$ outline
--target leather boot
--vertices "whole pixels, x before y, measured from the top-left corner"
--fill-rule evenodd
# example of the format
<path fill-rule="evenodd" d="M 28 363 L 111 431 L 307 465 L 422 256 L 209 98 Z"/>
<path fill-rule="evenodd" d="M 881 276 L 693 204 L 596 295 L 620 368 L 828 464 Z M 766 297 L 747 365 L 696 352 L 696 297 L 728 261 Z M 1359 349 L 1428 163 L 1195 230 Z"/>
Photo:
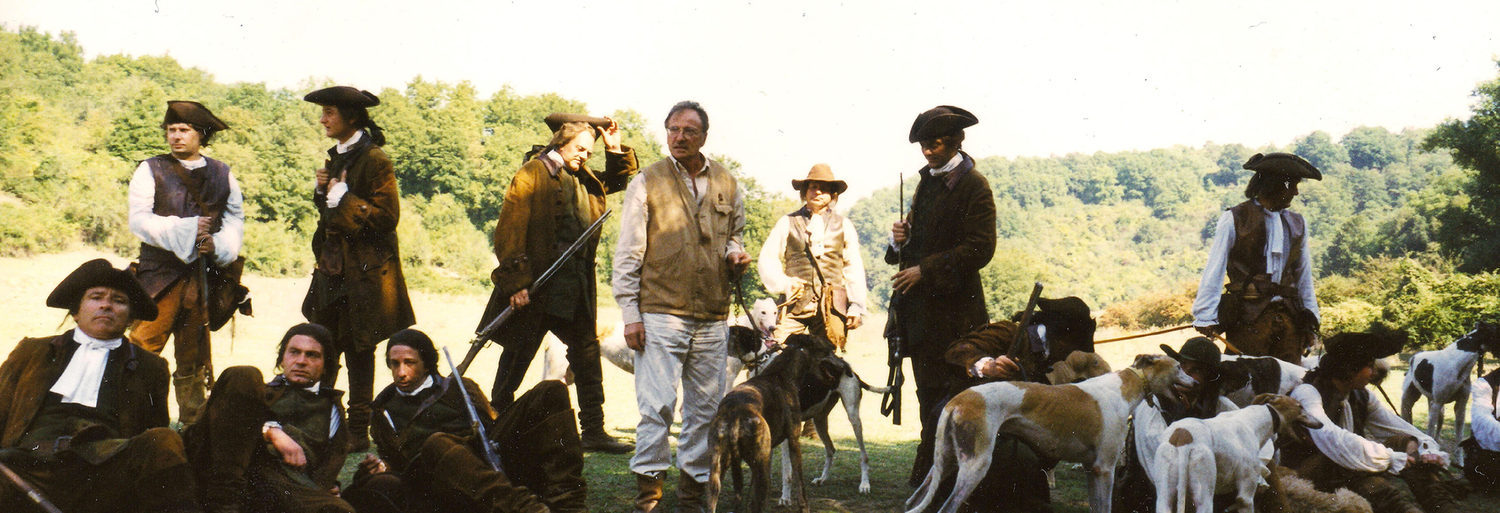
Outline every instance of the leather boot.
<path fill-rule="evenodd" d="M 173 374 L 172 379 L 177 402 L 179 406 L 178 413 L 178 421 L 185 426 L 196 423 L 203 411 L 206 400 L 206 381 L 203 375 L 205 369 L 198 368 L 178 369 L 178 373 Z"/>
<path fill-rule="evenodd" d="M 657 511 L 657 507 L 663 495 L 664 478 L 641 474 L 635 474 L 638 490 L 635 505 L 634 513 L 651 513 Z"/>
<path fill-rule="evenodd" d="M 583 431 L 581 437 L 582 448 L 586 452 L 591 452 L 613 454 L 623 454 L 631 452 L 635 448 L 633 444 L 622 442 L 606 432 L 602 426 L 595 428 L 588 428 Z"/>
<path fill-rule="evenodd" d="M 700 513 L 708 511 L 706 504 L 706 484 L 697 482 L 692 476 L 679 470 L 678 500 L 677 513 Z"/>

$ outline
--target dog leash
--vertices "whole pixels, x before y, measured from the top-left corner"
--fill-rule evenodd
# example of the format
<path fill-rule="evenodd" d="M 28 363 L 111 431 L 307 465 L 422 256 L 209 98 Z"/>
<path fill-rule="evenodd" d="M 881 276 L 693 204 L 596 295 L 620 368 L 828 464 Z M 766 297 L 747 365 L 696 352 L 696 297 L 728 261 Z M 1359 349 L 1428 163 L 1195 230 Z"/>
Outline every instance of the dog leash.
<path fill-rule="evenodd" d="M 1185 325 L 1159 330 L 1151 332 L 1131 335 L 1101 340 L 1094 341 L 1095 345 L 1122 341 L 1153 336 L 1182 330 L 1192 328 L 1192 324 Z"/>

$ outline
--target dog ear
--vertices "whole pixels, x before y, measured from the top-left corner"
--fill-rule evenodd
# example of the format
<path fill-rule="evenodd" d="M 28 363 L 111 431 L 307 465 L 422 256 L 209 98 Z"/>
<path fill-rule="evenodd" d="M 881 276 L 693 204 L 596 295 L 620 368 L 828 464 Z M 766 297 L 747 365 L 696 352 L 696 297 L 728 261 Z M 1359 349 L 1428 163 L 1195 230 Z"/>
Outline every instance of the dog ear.
<path fill-rule="evenodd" d="M 1263 393 L 1255 396 L 1252 401 L 1251 405 L 1261 405 L 1270 403 L 1273 400 L 1278 397 L 1276 394 L 1267 393 Z"/>
<path fill-rule="evenodd" d="M 833 383 L 838 381 L 846 368 L 839 362 L 831 358 L 820 358 L 817 363 L 818 372 L 825 382 Z"/>
<path fill-rule="evenodd" d="M 1131 366 L 1131 367 L 1142 368 L 1150 366 L 1160 355 L 1144 354 L 1138 354 L 1135 358 Z"/>

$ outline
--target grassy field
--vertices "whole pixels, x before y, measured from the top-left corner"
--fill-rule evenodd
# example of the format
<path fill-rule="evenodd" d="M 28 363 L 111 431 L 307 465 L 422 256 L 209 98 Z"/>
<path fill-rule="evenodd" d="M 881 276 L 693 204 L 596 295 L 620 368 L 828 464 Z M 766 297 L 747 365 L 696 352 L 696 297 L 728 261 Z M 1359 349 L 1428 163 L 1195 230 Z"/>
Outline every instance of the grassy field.
<path fill-rule="evenodd" d="M 908 370 L 903 425 L 895 426 L 879 414 L 879 395 L 865 394 L 861 413 L 871 464 L 872 494 L 857 494 L 859 476 L 858 455 L 850 426 L 839 407 L 833 412 L 829 427 L 838 449 L 833 480 L 807 489 L 814 511 L 898 511 L 912 490 L 905 485 L 917 439 L 916 401 Z M 121 266 L 129 259 L 95 252 L 73 252 L 25 258 L 0 258 L 0 351 L 7 354 L 20 337 L 56 334 L 72 325 L 63 325 L 65 312 L 43 306 L 44 297 L 66 274 L 87 259 L 104 257 Z M 309 279 L 246 277 L 254 299 L 255 317 L 241 318 L 214 334 L 214 360 L 217 370 L 233 365 L 254 365 L 270 376 L 276 343 L 287 327 L 303 321 L 299 309 Z M 487 297 L 416 293 L 412 295 L 419 328 L 428 333 L 438 345 L 460 355 L 465 350 Z M 628 511 L 635 492 L 634 479 L 628 469 L 629 455 L 588 454 L 585 465 L 591 511 Z M 874 318 L 852 334 L 846 358 L 868 383 L 882 385 L 885 377 L 885 342 L 878 337 L 884 318 Z M 606 424 L 615 434 L 631 439 L 637 419 L 631 375 L 605 364 Z M 1053 502 L 1058 513 L 1087 511 L 1085 475 L 1068 462 L 1059 465 Z M 1129 363 L 1137 353 L 1159 353 L 1158 344 L 1178 345 L 1192 333 L 1184 331 L 1097 347 L 1098 352 L 1117 369 Z M 493 346 L 483 350 L 467 375 L 487 389 L 493 380 L 500 350 Z M 821 469 L 824 457 L 818 440 L 805 440 L 805 471 L 809 480 Z M 619 325 L 619 312 L 612 307 L 600 308 L 601 325 Z M 1400 369 L 1386 381 L 1386 389 L 1399 400 Z M 526 388 L 540 377 L 540 355 L 529 371 Z M 1500 511 L 1500 503 L 1487 500 L 1473 503 L 1481 510 Z M 669 476 L 666 505 L 673 505 L 676 473 Z M 1416 406 L 1417 426 L 1425 426 L 1425 402 Z M 389 374 L 377 372 L 376 391 L 390 383 Z M 1451 411 L 1444 442 L 1452 444 Z M 349 456 L 347 473 L 362 454 Z M 1118 334 L 1101 330 L 1100 340 Z M 773 484 L 772 496 L 779 495 L 779 484 Z M 341 378 L 339 388 L 346 389 L 346 382 Z"/>

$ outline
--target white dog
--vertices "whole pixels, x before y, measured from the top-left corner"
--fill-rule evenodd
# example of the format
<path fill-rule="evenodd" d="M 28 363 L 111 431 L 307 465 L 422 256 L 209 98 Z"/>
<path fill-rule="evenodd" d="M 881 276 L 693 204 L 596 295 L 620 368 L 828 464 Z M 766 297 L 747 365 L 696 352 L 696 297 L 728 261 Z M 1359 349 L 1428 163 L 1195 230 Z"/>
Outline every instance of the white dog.
<path fill-rule="evenodd" d="M 1260 394 L 1253 399 L 1252 407 L 1223 413 L 1209 419 L 1184 418 L 1169 425 L 1155 455 L 1157 513 L 1181 513 L 1188 511 L 1211 513 L 1214 508 L 1213 499 L 1216 494 L 1235 492 L 1236 501 L 1228 510 L 1249 513 L 1254 511 L 1254 497 L 1259 486 L 1264 485 L 1270 470 L 1261 458 L 1263 448 L 1277 435 L 1297 436 L 1294 427 L 1299 425 L 1314 429 L 1322 428 L 1321 423 L 1305 414 L 1299 402 L 1284 395 Z"/>
<path fill-rule="evenodd" d="M 1411 423 L 1413 405 L 1421 396 L 1428 400 L 1428 419 L 1427 434 L 1438 440 L 1444 420 L 1444 406 L 1449 403 L 1454 404 L 1455 440 L 1462 440 L 1464 436 L 1465 411 L 1471 387 L 1471 375 L 1477 362 L 1485 352 L 1500 349 L 1500 325 L 1480 321 L 1473 330 L 1441 350 L 1419 352 L 1411 358 L 1409 370 L 1403 380 L 1400 416 Z M 1462 451 L 1450 450 L 1451 454 L 1462 456 Z"/>
<path fill-rule="evenodd" d="M 1130 413 L 1149 394 L 1164 392 L 1175 383 L 1190 387 L 1195 381 L 1181 370 L 1177 361 L 1163 355 L 1138 355 L 1130 368 L 1092 378 L 1077 384 L 1051 385 L 1023 382 L 997 382 L 975 386 L 958 394 L 946 404 L 937 424 L 933 466 L 920 487 L 907 501 L 908 513 L 922 512 L 932 503 L 943 480 L 957 472 L 952 494 L 939 510 L 944 513 L 955 513 L 989 471 L 996 436 L 1000 431 L 1022 439 L 1045 457 L 1089 464 L 1088 484 L 1091 512 L 1106 513 L 1110 512 L 1115 468 L 1124 447 Z"/>

